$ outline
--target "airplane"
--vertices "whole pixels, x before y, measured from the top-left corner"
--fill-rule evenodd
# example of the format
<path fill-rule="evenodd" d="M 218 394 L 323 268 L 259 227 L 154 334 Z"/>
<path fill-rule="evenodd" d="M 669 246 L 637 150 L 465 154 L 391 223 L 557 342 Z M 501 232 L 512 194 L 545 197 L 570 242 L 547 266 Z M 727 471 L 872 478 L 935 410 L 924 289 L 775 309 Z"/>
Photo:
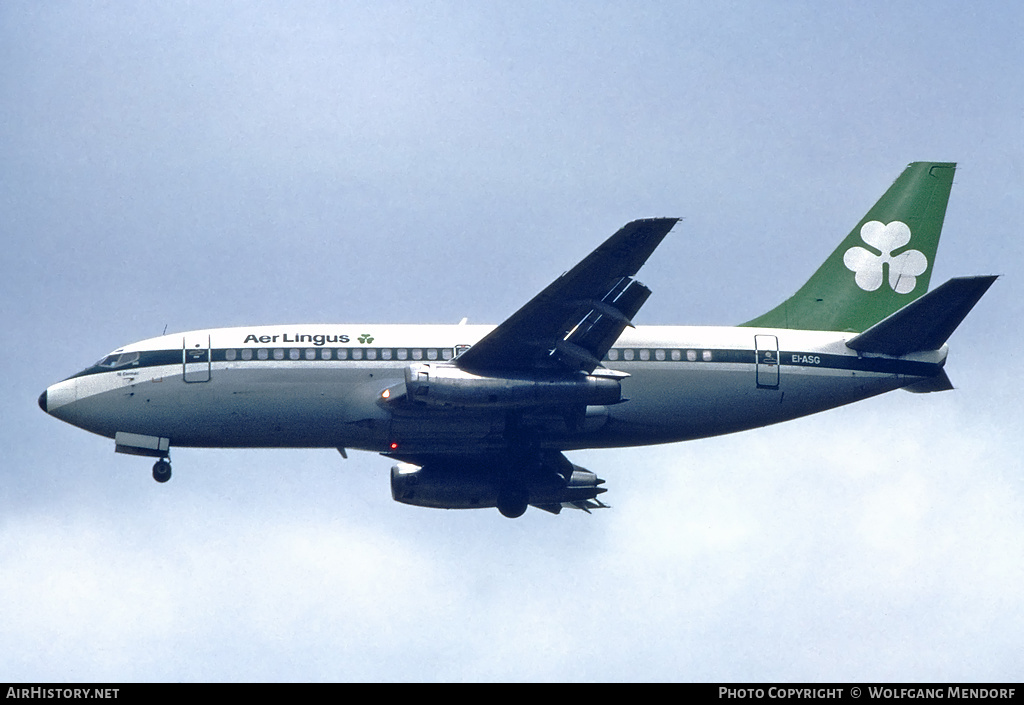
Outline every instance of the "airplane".
<path fill-rule="evenodd" d="M 118 348 L 84 370 L 47 388 L 37 400 L 42 410 L 63 421 L 114 440 L 116 452 L 157 458 L 152 475 L 161 484 L 171 477 L 170 447 L 334 448 L 347 458 L 347 448 L 375 452 L 390 458 L 392 499 L 410 505 L 439 508 L 497 508 L 505 517 L 520 517 L 530 505 L 557 515 L 562 509 L 603 510 L 604 479 L 568 460 L 565 451 L 670 443 L 737 432 L 801 417 L 899 389 L 920 393 L 953 389 L 945 370 L 947 339 L 998 277 L 957 277 L 927 292 L 956 164 L 918 161 L 910 164 L 814 274 L 792 297 L 755 319 L 734 327 L 640 326 L 632 322 L 652 291 L 634 277 L 677 222 L 675 217 L 631 221 L 499 325 L 275 325 L 198 330 L 152 338 Z"/>

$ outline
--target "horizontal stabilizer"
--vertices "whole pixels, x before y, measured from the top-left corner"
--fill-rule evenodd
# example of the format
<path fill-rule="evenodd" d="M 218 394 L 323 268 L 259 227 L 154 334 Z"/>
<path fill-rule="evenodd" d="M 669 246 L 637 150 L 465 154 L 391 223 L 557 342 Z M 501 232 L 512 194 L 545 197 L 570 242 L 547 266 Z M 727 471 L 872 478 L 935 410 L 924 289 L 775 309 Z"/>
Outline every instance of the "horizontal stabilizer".
<path fill-rule="evenodd" d="M 900 356 L 914 352 L 937 350 L 942 346 L 996 279 L 996 276 L 978 276 L 951 279 L 939 287 L 902 308 L 847 342 L 848 347 L 858 351 Z"/>
<path fill-rule="evenodd" d="M 906 391 L 913 393 L 928 393 L 954 390 L 954 387 L 944 369 L 938 375 L 918 381 L 903 388 Z"/>

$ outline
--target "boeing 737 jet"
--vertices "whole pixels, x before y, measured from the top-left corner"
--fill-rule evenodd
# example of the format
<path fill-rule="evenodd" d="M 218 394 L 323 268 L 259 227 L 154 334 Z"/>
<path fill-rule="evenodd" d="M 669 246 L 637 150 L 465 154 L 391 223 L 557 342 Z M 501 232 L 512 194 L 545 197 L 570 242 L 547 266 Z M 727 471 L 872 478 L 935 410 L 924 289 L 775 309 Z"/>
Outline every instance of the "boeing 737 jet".
<path fill-rule="evenodd" d="M 154 457 L 153 478 L 164 483 L 171 477 L 170 447 L 317 448 L 356 449 L 380 453 L 393 460 L 391 488 L 395 501 L 434 508 L 497 508 L 504 516 L 520 517 L 530 505 L 557 514 L 564 508 L 602 509 L 603 479 L 566 459 L 565 451 L 678 442 L 755 428 L 811 414 L 897 389 L 929 393 L 953 388 L 945 371 L 947 339 L 995 280 L 994 276 L 956 277 L 927 293 L 956 164 L 911 163 L 800 290 L 759 318 L 735 327 L 635 326 L 632 321 L 652 291 L 634 277 L 677 221 L 674 217 L 631 221 L 498 326 L 320 324 L 208 329 L 157 337 L 118 348 L 78 374 L 48 387 L 38 400 L 42 409 L 58 419 L 114 440 L 116 452 Z"/>

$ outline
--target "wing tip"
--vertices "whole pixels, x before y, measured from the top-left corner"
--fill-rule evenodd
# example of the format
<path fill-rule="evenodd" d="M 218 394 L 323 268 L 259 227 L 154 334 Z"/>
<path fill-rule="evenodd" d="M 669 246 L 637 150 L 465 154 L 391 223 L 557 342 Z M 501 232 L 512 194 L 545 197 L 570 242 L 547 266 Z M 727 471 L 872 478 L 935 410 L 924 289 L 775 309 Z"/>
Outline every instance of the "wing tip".
<path fill-rule="evenodd" d="M 651 225 L 659 224 L 668 225 L 670 229 L 683 219 L 681 217 L 665 216 L 652 216 L 635 219 L 627 223 L 626 227 L 632 226 Z"/>

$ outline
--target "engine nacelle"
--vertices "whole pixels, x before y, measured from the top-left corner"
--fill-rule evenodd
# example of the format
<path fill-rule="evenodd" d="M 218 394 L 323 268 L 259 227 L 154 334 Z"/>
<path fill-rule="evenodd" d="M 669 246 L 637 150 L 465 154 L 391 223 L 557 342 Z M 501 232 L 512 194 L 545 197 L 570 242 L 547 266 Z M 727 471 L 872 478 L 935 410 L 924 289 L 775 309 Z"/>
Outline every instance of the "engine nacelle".
<path fill-rule="evenodd" d="M 460 369 L 454 365 L 426 363 L 408 367 L 405 372 L 407 398 L 412 401 L 432 405 L 462 407 L 490 407 L 506 409 L 528 408 L 538 406 L 565 405 L 599 406 L 615 404 L 622 401 L 620 380 L 617 376 L 556 373 L 494 377 L 474 374 Z"/>
<path fill-rule="evenodd" d="M 449 509 L 464 509 L 498 507 L 505 515 L 514 516 L 523 513 L 509 514 L 506 509 L 510 502 L 522 502 L 522 511 L 527 503 L 547 508 L 560 507 L 563 503 L 584 502 L 595 498 L 606 490 L 599 486 L 605 482 L 588 470 L 568 463 L 571 467 L 568 478 L 548 468 L 510 479 L 508 470 L 470 461 L 441 462 L 421 466 L 405 463 L 396 464 L 391 470 L 391 488 L 393 499 L 398 502 L 416 506 Z"/>
<path fill-rule="evenodd" d="M 464 468 L 446 464 L 438 464 L 421 466 L 405 463 L 399 463 L 391 468 L 391 493 L 395 501 L 416 506 L 449 509 L 462 509 L 496 507 L 499 492 L 501 488 L 496 475 L 474 466 Z"/>

